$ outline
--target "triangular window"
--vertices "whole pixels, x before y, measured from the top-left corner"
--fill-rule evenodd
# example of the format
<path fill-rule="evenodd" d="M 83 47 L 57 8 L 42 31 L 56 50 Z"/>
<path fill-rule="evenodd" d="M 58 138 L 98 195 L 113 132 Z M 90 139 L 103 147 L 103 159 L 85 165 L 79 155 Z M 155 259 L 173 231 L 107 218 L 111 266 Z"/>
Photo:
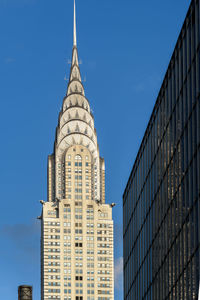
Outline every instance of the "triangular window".
<path fill-rule="evenodd" d="M 80 131 L 78 124 L 77 123 L 75 131 L 78 132 Z"/>

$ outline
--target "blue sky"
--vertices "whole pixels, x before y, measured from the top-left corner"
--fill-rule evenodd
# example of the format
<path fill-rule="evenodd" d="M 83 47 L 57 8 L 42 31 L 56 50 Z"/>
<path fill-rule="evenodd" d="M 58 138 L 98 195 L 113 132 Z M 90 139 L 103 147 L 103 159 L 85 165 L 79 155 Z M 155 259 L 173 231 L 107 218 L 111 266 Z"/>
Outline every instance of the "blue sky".
<path fill-rule="evenodd" d="M 64 77 L 68 77 L 70 67 L 67 61 L 71 58 L 72 46 L 73 0 L 48 1 L 40 0 L 0 0 L 0 98 L 1 102 L 0 119 L 1 141 L 0 155 L 1 159 L 0 177 L 1 187 L 1 204 L 0 233 L 1 242 L 0 255 L 0 296 L 7 300 L 17 299 L 17 286 L 24 283 L 33 285 L 34 293 L 34 300 L 40 300 L 40 225 L 36 219 L 41 210 L 39 199 L 46 199 L 46 177 L 47 155 L 52 153 L 58 115 L 67 86 Z M 115 300 L 122 300 L 122 195 L 130 172 L 157 96 L 173 50 L 190 2 L 186 0 L 146 0 L 142 1 L 130 0 L 121 1 L 117 0 L 77 0 L 77 33 L 79 57 L 82 61 L 81 69 L 82 77 L 86 79 L 84 83 L 86 94 L 94 114 L 101 156 L 105 157 L 106 167 L 106 202 L 116 202 L 117 206 L 113 209 L 115 225 L 115 247 L 116 279 Z"/>

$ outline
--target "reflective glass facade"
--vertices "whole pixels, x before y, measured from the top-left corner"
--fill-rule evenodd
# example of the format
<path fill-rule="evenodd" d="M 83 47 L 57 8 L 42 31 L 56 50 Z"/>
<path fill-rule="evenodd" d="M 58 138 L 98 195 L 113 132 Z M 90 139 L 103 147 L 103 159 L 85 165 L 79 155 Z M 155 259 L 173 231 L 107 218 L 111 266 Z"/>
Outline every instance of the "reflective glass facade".
<path fill-rule="evenodd" d="M 193 0 L 191 4 L 185 20 L 163 82 L 136 159 L 123 195 L 123 230 L 124 252 L 124 299 L 135 300 L 149 299 L 154 300 L 176 299 L 181 300 L 197 300 L 200 269 L 200 149 L 200 4 L 200 0 Z"/>

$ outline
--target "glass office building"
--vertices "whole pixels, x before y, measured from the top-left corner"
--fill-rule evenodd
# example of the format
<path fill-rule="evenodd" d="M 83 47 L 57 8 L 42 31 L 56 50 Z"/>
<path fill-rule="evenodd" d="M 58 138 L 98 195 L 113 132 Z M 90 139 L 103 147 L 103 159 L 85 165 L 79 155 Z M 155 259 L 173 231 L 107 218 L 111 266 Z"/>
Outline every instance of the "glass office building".
<path fill-rule="evenodd" d="M 190 6 L 178 39 L 155 105 L 123 195 L 123 230 L 124 252 L 124 299 L 135 300 L 147 299 L 152 300 L 193 300 L 197 300 L 200 272 L 200 155 L 200 4 L 200 0 L 193 0 Z"/>

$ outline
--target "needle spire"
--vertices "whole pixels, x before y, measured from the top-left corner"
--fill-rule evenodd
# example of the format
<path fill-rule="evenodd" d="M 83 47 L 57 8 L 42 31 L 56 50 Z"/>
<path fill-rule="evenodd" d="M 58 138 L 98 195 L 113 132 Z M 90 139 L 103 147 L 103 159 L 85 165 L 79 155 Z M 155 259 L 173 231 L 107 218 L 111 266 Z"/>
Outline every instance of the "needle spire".
<path fill-rule="evenodd" d="M 77 46 L 76 31 L 76 9 L 75 0 L 74 1 L 74 25 L 73 40 L 73 46 L 76 47 Z"/>

